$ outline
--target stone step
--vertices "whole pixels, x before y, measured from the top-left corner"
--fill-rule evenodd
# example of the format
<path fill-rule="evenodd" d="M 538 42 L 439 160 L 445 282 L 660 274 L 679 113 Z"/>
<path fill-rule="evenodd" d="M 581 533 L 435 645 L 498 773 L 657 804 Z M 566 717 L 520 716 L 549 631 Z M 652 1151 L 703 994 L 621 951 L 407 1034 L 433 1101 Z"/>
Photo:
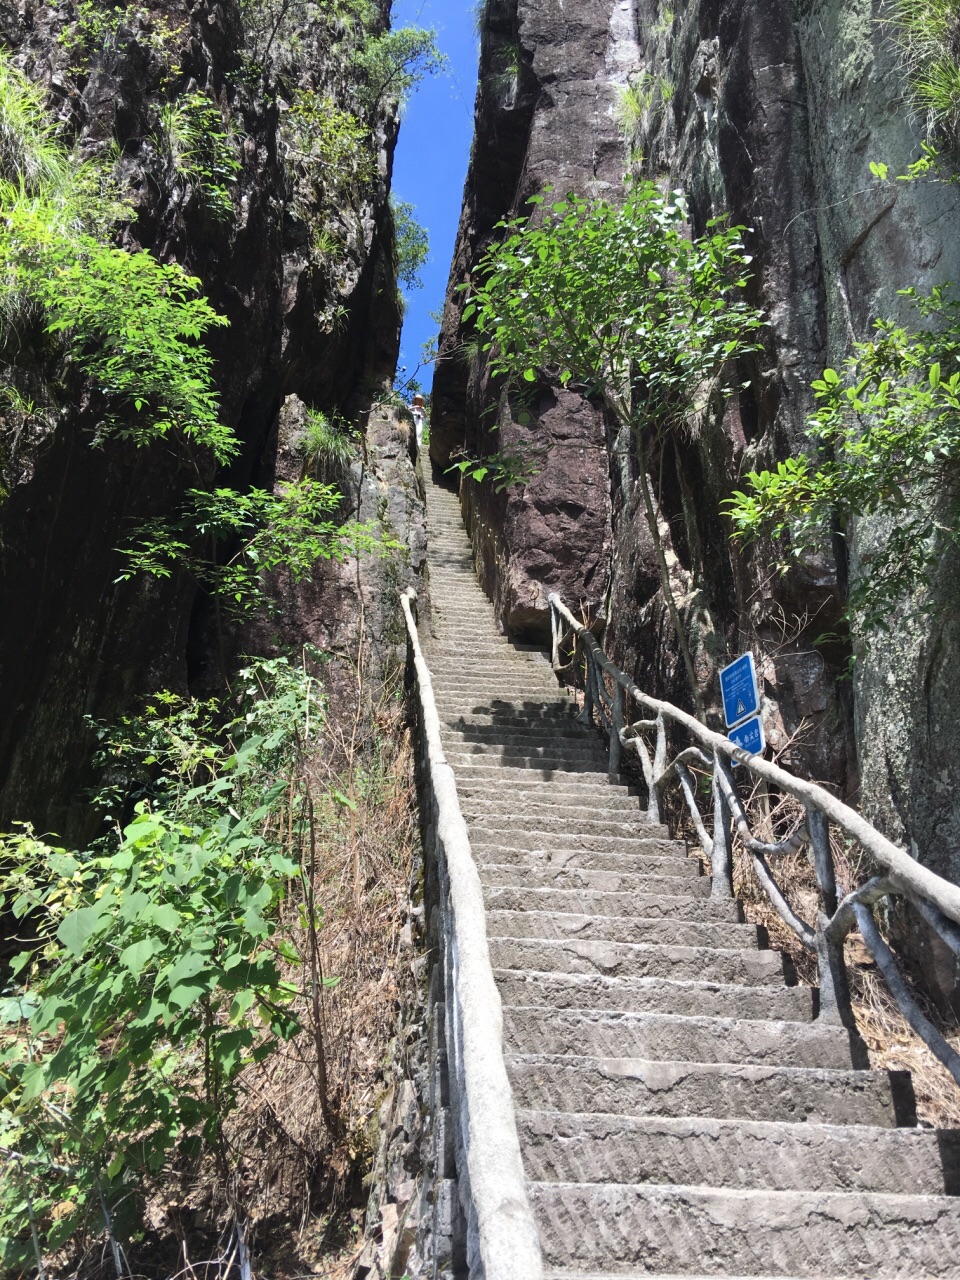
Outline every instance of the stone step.
<path fill-rule="evenodd" d="M 582 821 L 572 830 L 534 827 L 526 821 L 520 808 L 512 825 L 508 822 L 495 822 L 491 814 L 470 820 L 471 840 L 478 844 L 496 844 L 502 842 L 512 848 L 537 850 L 548 849 L 559 855 L 568 850 L 572 852 L 590 851 L 614 854 L 668 857 L 690 867 L 683 874 L 695 876 L 700 874 L 700 860 L 698 856 L 688 856 L 685 842 L 656 839 L 640 833 L 625 835 L 591 831 Z"/>
<path fill-rule="evenodd" d="M 462 696 L 446 696 L 440 708 L 441 716 L 481 716 L 507 712 L 511 714 L 522 714 L 525 706 L 528 714 L 535 714 L 545 720 L 552 718 L 567 720 L 577 712 L 576 704 L 562 694 L 555 698 L 537 699 L 531 694 L 517 698 L 479 697 L 469 693 Z"/>
<path fill-rule="evenodd" d="M 635 798 L 625 797 L 614 804 L 609 802 L 615 797 L 604 798 L 601 803 L 569 803 L 533 802 L 517 799 L 508 791 L 503 794 L 483 796 L 480 792 L 460 796 L 462 811 L 468 819 L 486 819 L 486 826 L 510 821 L 516 815 L 522 815 L 524 822 L 546 831 L 569 830 L 571 824 L 582 822 L 586 814 L 597 814 L 597 827 L 613 828 L 608 834 L 633 832 L 640 839 L 669 839 L 667 829 L 660 825 L 650 824 Z"/>
<path fill-rule="evenodd" d="M 470 734 L 479 738 L 495 738 L 498 734 L 514 732 L 527 732 L 543 735 L 560 735 L 573 737 L 588 736 L 599 741 L 595 733 L 582 724 L 570 713 L 567 704 L 562 704 L 561 714 L 532 717 L 491 716 L 480 713 L 469 717 L 461 715 L 449 718 L 441 723 L 445 728 Z"/>
<path fill-rule="evenodd" d="M 446 658 L 441 662 L 430 662 L 430 678 L 438 685 L 451 680 L 460 685 L 467 681 L 485 680 L 490 687 L 497 687 L 501 682 L 535 680 L 553 680 L 553 674 L 547 664 L 524 658 L 492 659 L 486 660 L 478 658 L 468 652 L 457 659 Z"/>
<path fill-rule="evenodd" d="M 498 968 L 557 973 L 603 974 L 612 977 L 657 977 L 705 982 L 728 982 L 737 985 L 780 985 L 784 982 L 783 953 L 770 950 L 672 946 L 585 940 L 513 939 L 500 937 L 490 939 L 491 963 Z"/>
<path fill-rule="evenodd" d="M 606 766 L 606 755 L 597 744 L 573 739 L 555 738 L 546 743 L 539 744 L 476 742 L 467 741 L 450 734 L 443 734 L 442 739 L 446 753 L 490 758 L 494 761 L 531 760 L 552 759 L 588 763 L 599 769 Z"/>
<path fill-rule="evenodd" d="M 555 868 L 620 872 L 627 869 L 642 877 L 648 876 L 676 881 L 673 892 L 686 893 L 689 881 L 700 878 L 698 866 L 692 860 L 674 855 L 659 856 L 655 854 L 612 852 L 600 850 L 554 849 L 548 846 L 530 849 L 523 846 L 523 832 L 515 833 L 512 845 L 501 845 L 474 838 L 473 829 L 469 827 L 471 844 L 476 862 L 482 871 L 487 865 L 522 868 L 532 884 L 541 881 L 544 873 L 551 874 Z M 649 842 L 656 848 L 656 842 Z"/>
<path fill-rule="evenodd" d="M 551 1270 L 544 1272 L 544 1280 L 649 1280 L 651 1272 L 624 1271 L 620 1269 L 603 1273 L 565 1270 Z M 702 1273 L 686 1273 L 681 1276 L 658 1273 L 657 1280 L 715 1280 L 715 1277 L 709 1277 Z M 799 1276 L 769 1276 L 732 1277 L 724 1274 L 723 1280 L 802 1280 Z M 820 1280 L 854 1280 L 853 1277 L 820 1277 Z M 915 1277 L 904 1277 L 903 1280 L 915 1280 Z"/>
<path fill-rule="evenodd" d="M 546 1263 L 612 1271 L 616 1265 L 630 1264 L 652 1272 L 776 1274 L 823 1278 L 825 1274 L 888 1280 L 893 1277 L 956 1277 L 960 1246 L 960 1206 L 955 1198 L 863 1193 L 718 1189 L 688 1186 L 621 1185 L 533 1183 L 530 1192 Z"/>
<path fill-rule="evenodd" d="M 572 814 L 553 814 L 547 805 L 537 806 L 538 812 L 532 814 L 526 806 L 504 801 L 496 808 L 477 797 L 470 805 L 463 805 L 464 815 L 470 823 L 494 834 L 516 833 L 520 829 L 530 836 L 541 836 L 553 847 L 589 847 L 606 836 L 630 842 L 622 848 L 655 843 L 661 846 L 661 852 L 688 859 L 686 842 L 672 840 L 657 834 L 662 828 L 652 828 L 637 810 L 620 817 L 616 811 L 612 814 L 600 812 L 591 818 L 592 806 L 573 807 Z M 598 844 L 598 848 L 609 848 Z"/>
<path fill-rule="evenodd" d="M 496 977 L 503 1004 L 547 1006 L 560 1010 L 574 1009 L 669 1013 L 677 1015 L 787 1021 L 809 1023 L 813 1018 L 817 990 L 808 987 L 740 986 L 733 984 L 666 980 L 662 978 L 612 978 L 596 974 L 519 973 L 514 970 L 496 970 Z"/>
<path fill-rule="evenodd" d="M 559 757 L 538 759 L 525 765 L 503 762 L 493 755 L 477 755 L 456 751 L 446 751 L 448 761 L 454 769 L 462 768 L 465 773 L 472 773 L 498 779 L 504 776 L 507 781 L 533 773 L 542 773 L 553 779 L 562 779 L 566 776 L 579 774 L 600 775 L 602 770 L 593 762 L 567 761 Z"/>
<path fill-rule="evenodd" d="M 558 708 L 563 705 L 561 698 L 554 698 L 552 690 L 537 678 L 532 677 L 528 680 L 508 682 L 504 680 L 476 682 L 470 679 L 459 681 L 445 677 L 433 679 L 433 685 L 437 706 L 447 714 L 464 714 L 480 706 L 489 707 L 496 703 L 526 699 L 544 702 L 552 701 Z"/>
<path fill-rule="evenodd" d="M 921 1195 L 957 1195 L 960 1190 L 960 1132 L 808 1123 L 795 1124 L 703 1118 L 637 1117 L 525 1111 L 517 1115 L 524 1165 L 530 1180 L 563 1182 L 684 1183 L 708 1187 L 765 1188 L 777 1190 L 901 1192 L 904 1188 Z"/>
<path fill-rule="evenodd" d="M 577 774 L 547 782 L 531 779 L 519 771 L 516 777 L 508 776 L 503 778 L 503 787 L 498 787 L 496 794 L 519 796 L 528 801 L 543 803 L 550 799 L 567 794 L 575 795 L 578 801 L 601 804 L 615 798 L 628 800 L 636 807 L 638 803 L 638 791 L 617 778 L 613 778 L 605 772 L 594 776 Z M 483 778 L 466 776 L 462 781 L 458 778 L 458 787 L 466 794 L 476 793 L 491 794 Z"/>
<path fill-rule="evenodd" d="M 503 1006 L 505 1047 L 510 1053 L 642 1059 L 656 1061 L 739 1064 L 844 1069 L 867 1066 L 862 1049 L 854 1060 L 850 1033 L 842 1027 L 823 1024 L 685 1016 L 653 1012 L 573 1010 L 507 1005 Z"/>
<path fill-rule="evenodd" d="M 670 917 L 648 918 L 629 916 L 607 916 L 592 914 L 569 914 L 521 909 L 509 911 L 488 909 L 486 914 L 488 935 L 518 938 L 540 938 L 604 940 L 672 945 L 750 948 L 758 945 L 758 927 L 752 924 L 722 923 L 679 919 Z"/>
<path fill-rule="evenodd" d="M 645 919 L 661 918 L 694 922 L 705 921 L 727 921 L 738 924 L 743 918 L 737 902 L 729 899 L 711 899 L 703 893 L 703 885 L 712 883 L 707 876 L 686 887 L 683 895 L 664 896 L 658 893 L 634 893 L 586 890 L 576 887 L 547 888 L 526 885 L 522 888 L 483 886 L 487 910 L 532 911 L 588 916 L 594 915 L 610 917 L 629 916 Z"/>
<path fill-rule="evenodd" d="M 477 692 L 502 699 L 511 697 L 532 698 L 538 695 L 546 699 L 559 691 L 549 676 L 532 670 L 528 673 L 517 674 L 512 672 L 500 670 L 488 676 L 468 673 L 458 675 L 452 672 L 431 673 L 432 684 L 438 693 L 447 692 L 472 696 Z"/>
<path fill-rule="evenodd" d="M 551 691 L 563 692 L 548 664 L 539 663 L 515 652 L 505 639 L 502 647 L 488 652 L 489 641 L 466 636 L 448 635 L 441 643 L 448 645 L 451 652 L 438 658 L 435 652 L 427 654 L 427 664 L 433 680 L 458 681 L 470 675 L 487 680 L 492 684 L 508 677 L 527 679 L 530 675 L 535 679 L 547 678 Z M 480 665 L 477 671 L 474 666 L 475 661 Z"/>
<path fill-rule="evenodd" d="M 602 782 L 606 777 L 606 760 L 602 755 L 575 745 L 569 748 L 555 747 L 548 752 L 526 751 L 520 749 L 463 747 L 448 741 L 443 743 L 445 756 L 452 765 L 455 758 L 464 771 L 488 773 L 501 769 L 507 771 L 542 770 L 595 775 L 595 780 Z"/>
<path fill-rule="evenodd" d="M 527 890 L 553 888 L 615 894 L 642 895 L 670 900 L 682 897 L 709 898 L 712 882 L 708 876 L 689 880 L 636 873 L 632 871 L 582 867 L 572 865 L 556 866 L 540 863 L 536 873 L 536 883 L 531 884 L 531 873 L 527 866 L 484 862 L 482 866 L 482 878 L 485 888 L 506 887 L 523 888 Z M 671 904 L 669 914 L 677 913 L 677 907 Z"/>
<path fill-rule="evenodd" d="M 623 1058 L 566 1058 L 557 1056 L 509 1054 L 506 1061 L 518 1108 L 634 1116 L 649 1115 L 868 1125 L 890 1128 L 915 1124 L 915 1106 L 909 1073 L 658 1061 Z"/>
<path fill-rule="evenodd" d="M 521 807 L 524 812 L 552 814 L 575 816 L 582 815 L 587 806 L 589 810 L 609 815 L 619 820 L 620 813 L 634 815 L 643 829 L 656 838 L 666 837 L 666 828 L 648 823 L 637 796 L 624 787 L 609 783 L 605 774 L 602 780 L 594 785 L 588 778 L 579 779 L 574 786 L 567 788 L 546 784 L 537 787 L 509 785 L 497 789 L 494 793 L 474 780 L 457 781 L 462 804 L 475 807 L 486 804 L 492 813 L 503 807 Z"/>
<path fill-rule="evenodd" d="M 469 656 L 486 653 L 491 660 L 502 661 L 505 654 L 534 663 L 552 672 L 552 666 L 548 652 L 536 644 L 523 643 L 499 632 L 495 626 L 491 625 L 484 638 L 477 641 L 477 647 L 472 647 Z M 465 656 L 463 648 L 455 642 L 444 642 L 430 637 L 423 646 L 428 660 L 433 656 L 463 660 Z"/>
<path fill-rule="evenodd" d="M 600 750 L 606 755 L 606 748 L 598 736 L 570 719 L 556 726 L 546 726 L 541 722 L 524 726 L 473 726 L 461 717 L 459 723 L 442 724 L 441 732 L 445 740 L 465 745 L 496 746 L 545 747 L 551 748 L 559 744 L 566 746 L 583 746 Z"/>

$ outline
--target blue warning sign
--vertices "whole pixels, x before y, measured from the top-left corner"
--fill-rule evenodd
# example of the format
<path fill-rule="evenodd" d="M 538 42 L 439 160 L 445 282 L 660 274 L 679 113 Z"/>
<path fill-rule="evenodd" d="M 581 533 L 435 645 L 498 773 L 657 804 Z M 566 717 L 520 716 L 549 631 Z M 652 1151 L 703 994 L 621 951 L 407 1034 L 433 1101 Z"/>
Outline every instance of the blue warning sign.
<path fill-rule="evenodd" d="M 762 721 L 758 715 L 730 730 L 728 738 L 748 753 L 753 754 L 761 754 L 765 748 L 765 738 Z"/>
<path fill-rule="evenodd" d="M 747 653 L 742 655 L 722 670 L 720 678 L 725 720 L 728 729 L 749 717 L 756 716 L 760 710 L 760 699 L 756 672 L 752 653 Z"/>

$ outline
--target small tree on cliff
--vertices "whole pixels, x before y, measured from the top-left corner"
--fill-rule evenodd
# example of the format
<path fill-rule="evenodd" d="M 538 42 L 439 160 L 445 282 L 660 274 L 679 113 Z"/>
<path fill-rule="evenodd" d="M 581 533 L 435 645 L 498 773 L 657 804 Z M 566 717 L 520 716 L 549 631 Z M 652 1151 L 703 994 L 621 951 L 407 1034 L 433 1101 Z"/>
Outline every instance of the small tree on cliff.
<path fill-rule="evenodd" d="M 651 182 L 632 184 L 621 206 L 571 195 L 549 205 L 543 197 L 533 198 L 534 217 L 501 224 L 505 235 L 482 258 L 462 317 L 475 320 L 492 373 L 515 383 L 546 377 L 601 402 L 618 423 L 629 428 L 636 443 L 643 508 L 655 552 L 661 586 L 698 715 L 704 718 L 703 704 L 661 534 L 657 501 L 648 472 L 650 445 L 659 432 L 694 431 L 712 396 L 721 389 L 733 358 L 755 348 L 762 318 L 744 297 L 749 259 L 742 244 L 741 229 L 713 219 L 703 237 L 688 237 L 686 205 L 680 192 L 663 193 Z"/>

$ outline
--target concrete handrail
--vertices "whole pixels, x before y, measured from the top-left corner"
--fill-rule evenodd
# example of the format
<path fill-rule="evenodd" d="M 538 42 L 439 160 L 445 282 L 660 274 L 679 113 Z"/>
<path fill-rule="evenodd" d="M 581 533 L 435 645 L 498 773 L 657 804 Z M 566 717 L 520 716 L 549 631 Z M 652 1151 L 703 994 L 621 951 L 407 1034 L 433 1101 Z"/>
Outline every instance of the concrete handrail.
<path fill-rule="evenodd" d="M 527 1193 L 511 1086 L 504 1061 L 502 1007 L 491 964 L 481 883 L 459 802 L 453 770 L 445 758 L 431 676 L 422 652 L 412 608 L 417 593 L 410 587 L 401 595 L 422 718 L 427 782 L 435 801 L 438 846 L 446 860 L 453 936 L 445 940 L 452 949 L 458 1027 L 447 1028 L 449 1060 L 461 1078 L 465 1116 L 455 1117 L 465 1128 L 458 1145 L 465 1152 L 466 1168 L 459 1180 L 461 1188 L 467 1187 L 476 1239 L 468 1241 L 471 1280 L 543 1280 L 543 1265 L 539 1236 Z"/>

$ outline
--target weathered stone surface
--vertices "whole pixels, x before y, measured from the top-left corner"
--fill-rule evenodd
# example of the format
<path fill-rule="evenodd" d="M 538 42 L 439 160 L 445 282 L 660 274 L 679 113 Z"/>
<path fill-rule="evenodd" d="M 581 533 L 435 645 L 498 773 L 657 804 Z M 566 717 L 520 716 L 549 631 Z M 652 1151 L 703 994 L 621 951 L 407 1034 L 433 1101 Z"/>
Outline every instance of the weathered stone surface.
<path fill-rule="evenodd" d="M 692 1270 L 723 1276 L 737 1270 L 758 1275 L 761 1271 L 812 1277 L 836 1276 L 904 1280 L 906 1276 L 949 1277 L 954 1273 L 956 1252 L 960 1245 L 960 1206 L 954 1198 L 901 1195 L 717 1190 L 689 1187 L 582 1187 L 540 1183 L 533 1188 L 546 1258 L 552 1263 L 593 1267 L 630 1262 L 658 1272 Z"/>
<path fill-rule="evenodd" d="M 338 229 L 344 248 L 342 272 L 326 273 L 311 260 L 310 206 L 295 202 L 281 142 L 275 84 L 261 87 L 240 71 L 243 43 L 238 0 L 205 0 L 183 9 L 187 26 L 179 56 L 183 80 L 215 93 L 243 141 L 235 215 L 220 222 L 208 217 L 192 185 L 173 185 L 153 140 L 159 103 L 168 101 L 167 69 L 142 34 L 143 14 L 130 10 L 131 37 L 92 62 L 88 75 L 76 81 L 64 73 L 71 56 L 56 40 L 68 12 L 62 4 L 0 6 L 0 36 L 29 74 L 48 88 L 68 135 L 89 152 L 116 138 L 136 201 L 136 220 L 124 233 L 125 245 L 150 248 L 162 261 L 177 260 L 196 276 L 230 326 L 210 336 L 223 421 L 236 431 L 243 451 L 221 479 L 232 486 L 270 485 L 284 466 L 276 421 L 285 398 L 293 392 L 312 403 L 354 415 L 393 372 L 399 325 L 390 248 L 387 177 L 397 122 L 388 112 L 378 123 L 380 173 Z M 25 819 L 66 836 L 82 836 L 86 812 L 79 793 L 94 740 L 84 716 L 112 719 L 129 710 L 135 697 L 160 687 L 207 692 L 222 681 L 213 611 L 183 572 L 166 581 L 117 582 L 123 564 L 117 552 L 140 524 L 175 512 L 187 487 L 214 479 L 211 465 L 196 466 L 163 445 L 143 451 L 115 439 L 91 448 L 92 423 L 80 407 L 39 445 L 0 511 L 0 826 Z M 370 425 L 373 466 L 363 473 L 364 512 L 383 498 L 391 515 L 401 489 L 394 489 L 383 435 L 396 430 Z M 327 597 L 340 601 L 335 620 L 356 632 L 360 601 L 343 593 L 344 581 L 328 584 Z M 292 617 L 286 638 L 291 645 L 331 632 Z M 305 50 L 322 80 L 326 51 Z M 367 637 L 385 617 L 367 609 Z M 370 597 L 380 569 L 367 574 Z"/>
<path fill-rule="evenodd" d="M 762 1121 L 565 1114 L 533 1111 L 519 1115 L 530 1177 L 538 1181 L 655 1183 L 737 1187 L 765 1186 L 771 1190 L 859 1190 L 897 1193 L 907 1186 L 914 1194 L 939 1195 L 955 1193 L 960 1172 L 960 1136 L 915 1129 L 885 1129 L 854 1125 L 776 1124 Z"/>

